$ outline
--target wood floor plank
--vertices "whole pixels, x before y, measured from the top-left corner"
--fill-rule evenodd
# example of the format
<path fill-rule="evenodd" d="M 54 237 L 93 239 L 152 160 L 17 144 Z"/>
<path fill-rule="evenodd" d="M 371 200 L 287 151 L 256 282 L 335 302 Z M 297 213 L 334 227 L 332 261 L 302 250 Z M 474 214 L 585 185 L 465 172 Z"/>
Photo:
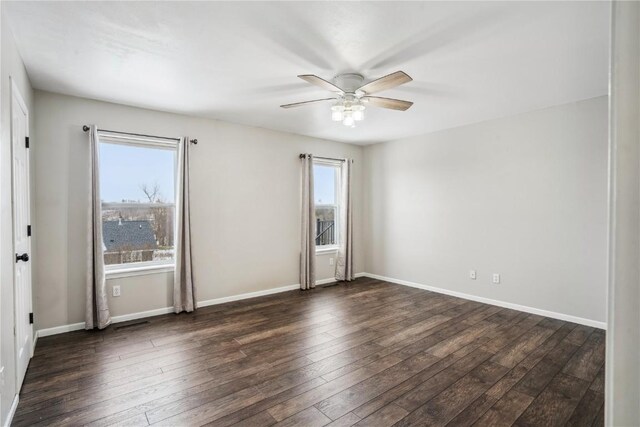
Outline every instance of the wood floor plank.
<path fill-rule="evenodd" d="M 237 423 L 233 424 L 234 427 L 258 427 L 256 426 L 264 427 L 268 427 L 273 425 L 277 423 L 275 419 L 266 411 L 262 411 L 257 414 L 247 418 Z M 214 423 L 210 423 L 209 425 L 214 425 Z"/>
<path fill-rule="evenodd" d="M 491 354 L 483 351 L 476 350 L 448 367 L 409 392 L 397 399 L 395 403 L 409 412 L 413 412 L 463 377 L 469 372 L 490 358 Z"/>
<path fill-rule="evenodd" d="M 263 399 L 261 393 L 254 386 L 206 403 L 191 409 L 184 411 L 180 407 L 172 406 L 171 410 L 159 410 L 146 412 L 151 425 L 166 426 L 172 427 L 182 425 L 202 425 L 215 420 L 223 416 L 234 412 L 244 407 Z"/>
<path fill-rule="evenodd" d="M 410 337 L 433 328 L 451 319 L 449 317 L 441 315 L 437 315 L 414 324 L 397 334 L 389 335 L 384 338 L 377 341 L 378 344 L 384 347 L 390 346 Z"/>
<path fill-rule="evenodd" d="M 583 379 L 590 382 L 593 381 L 604 362 L 605 356 L 605 336 L 604 332 L 597 330 L 592 333 L 572 358 L 566 365 L 563 370 L 564 373 Z"/>
<path fill-rule="evenodd" d="M 512 369 L 493 386 L 486 392 L 489 398 L 496 400 L 501 398 L 506 393 L 515 385 L 524 378 L 531 369 L 537 364 L 568 335 L 574 326 L 569 325 L 568 327 L 563 326 L 559 329 L 540 346 L 533 351 L 528 356 Z"/>
<path fill-rule="evenodd" d="M 321 427 L 328 424 L 332 421 L 324 415 L 324 414 L 314 407 L 310 407 L 276 424 L 279 427 L 294 427 L 298 426 L 313 427 Z"/>
<path fill-rule="evenodd" d="M 197 388 L 192 388 L 183 393 L 184 397 L 174 396 L 170 399 L 158 399 L 152 400 L 150 404 L 144 405 L 145 412 L 149 421 L 153 423 L 169 417 L 192 409 L 224 397 L 234 393 L 239 393 L 250 387 L 246 382 L 240 381 L 231 382 L 223 385 L 218 385 L 215 381 L 210 381 Z"/>
<path fill-rule="evenodd" d="M 390 390 L 371 400 L 354 411 L 361 417 L 365 417 L 380 408 L 412 390 L 458 360 L 468 355 L 478 348 L 485 352 L 485 346 L 480 338 L 477 343 L 472 343 L 460 350 L 448 356 L 422 372 Z M 515 328 L 521 328 L 522 323 L 526 322 L 527 327 L 531 328 L 543 318 L 538 317 L 535 322 L 531 322 L 529 316 L 524 313 L 503 313 L 501 316 L 493 315 L 487 318 L 496 321 L 503 322 L 502 326 L 494 332 L 493 338 L 500 336 L 503 332 L 507 332 Z M 524 369 L 524 372 L 513 379 L 507 389 L 517 382 L 524 374 L 528 370 Z M 497 395 L 491 400 L 496 401 L 504 392 L 500 393 L 496 389 L 493 394 Z M 509 341 L 504 341 L 500 346 L 506 345 Z M 519 329 L 521 335 L 525 330 Z M 492 388 L 499 388 L 497 385 Z M 488 393 L 493 391 L 490 389 Z"/>
<path fill-rule="evenodd" d="M 149 425 L 145 415 L 143 413 L 138 415 L 134 416 L 109 425 L 109 427 L 143 427 Z"/>
<path fill-rule="evenodd" d="M 567 427 L 572 426 L 570 427 L 588 426 L 592 425 L 598 416 L 601 404 L 604 402 L 604 396 L 590 388 L 584 395 L 578 405 L 574 410 L 566 425 Z"/>
<path fill-rule="evenodd" d="M 420 353 L 370 378 L 344 390 L 314 405 L 326 415 L 333 420 L 339 418 L 389 389 L 422 371 L 440 360 L 436 357 L 426 353 Z"/>
<path fill-rule="evenodd" d="M 388 356 L 380 360 L 357 370 L 351 373 L 338 378 L 305 393 L 273 407 L 268 411 L 276 420 L 280 421 L 310 406 L 314 405 L 329 396 L 331 396 L 349 387 L 375 375 L 403 361 L 402 359 L 394 356 Z"/>
<path fill-rule="evenodd" d="M 590 386 L 590 389 L 598 393 L 604 394 L 605 374 L 605 365 L 604 362 L 595 378 Z"/>
<path fill-rule="evenodd" d="M 468 426 L 476 424 L 479 419 L 491 408 L 508 393 L 512 390 L 513 386 L 519 383 L 530 371 L 532 366 L 534 367 L 546 356 L 552 351 L 556 349 L 559 342 L 567 336 L 571 327 L 564 328 L 564 326 L 559 329 L 550 337 L 542 345 L 532 352 L 522 361 L 512 369 L 481 396 L 466 408 L 451 421 L 448 425 L 455 426 Z M 526 320 L 529 327 L 535 326 L 539 321 L 530 322 L 531 316 Z M 514 412 L 519 415 L 524 409 Z M 486 350 L 488 346 L 482 346 L 481 349 Z M 525 322 L 517 323 L 516 327 L 520 325 Z M 501 343 L 502 347 L 506 343 Z M 555 360 L 556 356 L 551 358 Z"/>
<path fill-rule="evenodd" d="M 474 425 L 479 427 L 484 426 L 512 425 L 530 404 L 533 400 L 533 397 L 514 390 L 510 390 L 499 400 L 480 417 Z"/>
<path fill-rule="evenodd" d="M 577 325 L 575 329 L 567 336 L 567 340 L 573 344 L 579 346 L 581 346 L 592 333 L 595 329 L 591 327 L 583 325 Z"/>
<path fill-rule="evenodd" d="M 395 354 L 403 359 L 410 357 L 424 350 L 430 346 L 440 341 L 445 337 L 449 336 L 468 326 L 465 325 L 457 326 L 452 325 L 438 332 L 437 328 L 433 328 L 413 336 L 407 337 L 403 340 L 383 349 L 352 364 L 335 370 L 327 374 L 323 375 L 323 378 L 330 381 L 377 360 L 390 354 Z M 393 332 L 388 333 L 393 335 Z"/>
<path fill-rule="evenodd" d="M 105 391 L 105 395 L 85 399 L 79 398 L 66 402 L 63 407 L 53 407 L 39 413 L 46 413 L 46 419 L 42 425 L 57 425 L 86 424 L 94 420 L 105 417 L 110 414 L 128 409 L 152 399 L 173 394 L 176 389 L 189 388 L 210 381 L 211 377 L 201 373 L 182 377 L 165 381 L 161 381 L 149 386 L 125 393 L 117 392 L 110 390 Z M 110 399 L 102 399 L 108 395 Z"/>
<path fill-rule="evenodd" d="M 333 426 L 438 425 L 462 426 L 479 425 L 604 425 L 604 332 L 593 328 L 363 277 L 353 282 L 305 291 L 292 291 L 202 308 L 191 314 L 168 314 L 108 327 L 101 331 L 78 331 L 40 339 L 26 376 L 12 425 L 21 426 L 203 425 L 216 426 L 329 425 Z"/>
<path fill-rule="evenodd" d="M 275 395 L 267 396 L 263 399 L 248 406 L 243 407 L 237 411 L 217 419 L 208 424 L 219 427 L 226 427 L 237 423 L 268 409 L 269 408 L 315 388 L 325 383 L 320 377 L 291 388 Z"/>
<path fill-rule="evenodd" d="M 348 427 L 354 425 L 362 419 L 353 413 L 351 412 L 347 414 L 334 421 L 327 425 L 329 427 Z"/>
<path fill-rule="evenodd" d="M 550 336 L 553 334 L 553 330 L 544 327 L 536 326 L 528 332 L 517 342 L 504 351 L 502 351 L 494 356 L 491 360 L 506 367 L 511 368 L 515 366 Z"/>
<path fill-rule="evenodd" d="M 436 426 L 444 426 L 495 383 L 509 370 L 505 367 L 489 361 L 485 361 L 423 405 L 401 420 L 397 425 L 402 426 L 425 425 Z"/>
<path fill-rule="evenodd" d="M 537 364 L 530 370 L 514 388 L 517 391 L 528 395 L 534 398 L 538 395 L 565 365 L 576 351 L 578 347 L 567 341 L 558 345 L 551 351 Z"/>
<path fill-rule="evenodd" d="M 600 408 L 600 409 L 596 418 L 592 424 L 592 427 L 603 427 L 605 423 L 603 422 L 605 421 L 604 417 L 605 417 L 604 413 L 605 407 L 604 403 L 603 403 Z"/>
<path fill-rule="evenodd" d="M 498 400 L 498 399 L 485 392 L 479 397 L 465 408 L 448 423 L 447 426 L 464 427 L 471 426 L 491 408 Z"/>
<path fill-rule="evenodd" d="M 437 357 L 441 358 L 446 356 L 473 342 L 477 338 L 485 333 L 490 329 L 495 328 L 494 324 L 482 321 L 473 325 L 464 331 L 454 336 L 442 341 L 428 349 L 427 352 Z"/>
<path fill-rule="evenodd" d="M 402 408 L 394 404 L 389 404 L 374 412 L 366 418 L 355 424 L 355 426 L 361 427 L 372 426 L 385 427 L 394 425 L 408 415 L 408 412 Z"/>
<path fill-rule="evenodd" d="M 241 345 L 248 344 L 275 336 L 285 335 L 307 329 L 314 326 L 324 325 L 330 322 L 336 322 L 336 317 L 329 314 L 324 314 L 314 319 L 297 322 L 292 322 L 286 325 L 276 328 L 270 328 L 266 330 L 258 332 L 254 332 L 244 335 L 236 337 L 235 340 L 241 344 Z"/>
<path fill-rule="evenodd" d="M 520 426 L 560 426 L 565 424 L 582 398 L 589 386 L 589 382 L 570 376 L 560 372 L 529 406 L 525 412 L 517 419 L 515 425 Z"/>

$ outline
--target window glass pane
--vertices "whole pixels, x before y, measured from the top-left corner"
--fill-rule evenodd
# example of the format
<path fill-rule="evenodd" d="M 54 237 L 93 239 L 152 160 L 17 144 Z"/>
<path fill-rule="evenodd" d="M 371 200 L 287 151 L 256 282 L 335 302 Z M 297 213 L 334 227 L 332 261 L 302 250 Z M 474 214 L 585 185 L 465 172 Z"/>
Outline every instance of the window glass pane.
<path fill-rule="evenodd" d="M 174 224 L 175 206 L 150 207 L 140 203 L 140 207 L 112 207 L 102 210 L 104 253 L 105 265 L 157 261 L 172 261 L 174 257 Z"/>
<path fill-rule="evenodd" d="M 151 201 L 158 202 L 174 203 L 175 199 L 174 193 L 175 189 L 174 179 L 175 159 L 176 151 L 163 149 L 142 147 L 128 145 L 100 143 L 100 172 L 101 198 L 103 202 L 147 202 Z"/>
<path fill-rule="evenodd" d="M 314 165 L 314 196 L 316 204 L 335 204 L 336 202 L 335 190 L 336 168 L 331 166 L 319 165 Z"/>
<path fill-rule="evenodd" d="M 104 143 L 100 143 L 100 183 L 103 208 L 102 213 L 104 258 L 107 265 L 143 262 L 171 262 L 174 258 L 175 192 L 175 161 L 176 151 L 156 148 Z"/>
<path fill-rule="evenodd" d="M 316 246 L 329 245 L 337 245 L 336 236 L 336 224 L 335 220 L 337 215 L 336 208 L 332 206 L 333 207 L 316 207 L 315 211 L 316 213 Z"/>

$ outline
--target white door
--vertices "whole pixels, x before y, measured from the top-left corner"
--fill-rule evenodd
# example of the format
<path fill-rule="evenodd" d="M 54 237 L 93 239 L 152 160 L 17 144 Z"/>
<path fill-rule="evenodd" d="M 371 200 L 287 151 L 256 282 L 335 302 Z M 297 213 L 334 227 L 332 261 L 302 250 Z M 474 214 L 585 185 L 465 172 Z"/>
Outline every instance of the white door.
<path fill-rule="evenodd" d="M 12 145 L 13 203 L 13 223 L 15 262 L 15 270 L 14 281 L 16 354 L 17 376 L 17 391 L 21 386 L 32 354 L 33 328 L 31 322 L 31 275 L 30 214 L 28 128 L 28 112 L 22 97 L 12 81 L 11 126 Z"/>

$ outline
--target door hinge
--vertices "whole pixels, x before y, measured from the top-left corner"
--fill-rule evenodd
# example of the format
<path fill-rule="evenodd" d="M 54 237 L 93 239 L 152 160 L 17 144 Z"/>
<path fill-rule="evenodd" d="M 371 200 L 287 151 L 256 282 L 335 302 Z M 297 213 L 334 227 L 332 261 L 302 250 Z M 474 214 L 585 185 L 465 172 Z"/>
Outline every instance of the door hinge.
<path fill-rule="evenodd" d="M 27 149 L 28 149 L 30 145 L 29 142 L 29 137 L 27 137 L 29 136 L 25 137 L 25 145 Z"/>
<path fill-rule="evenodd" d="M 34 322 L 34 317 L 33 313 L 29 313 L 29 324 L 33 324 Z"/>
<path fill-rule="evenodd" d="M 27 236 L 30 237 L 31 237 L 32 234 L 31 225 L 28 225 L 27 228 Z"/>

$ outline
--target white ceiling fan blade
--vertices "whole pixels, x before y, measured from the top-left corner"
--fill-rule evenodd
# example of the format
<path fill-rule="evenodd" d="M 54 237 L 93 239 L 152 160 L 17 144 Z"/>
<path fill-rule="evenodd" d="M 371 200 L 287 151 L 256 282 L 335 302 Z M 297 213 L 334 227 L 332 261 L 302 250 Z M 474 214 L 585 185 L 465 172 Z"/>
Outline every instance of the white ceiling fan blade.
<path fill-rule="evenodd" d="M 375 80 L 366 84 L 362 86 L 357 90 L 365 93 L 370 94 L 378 92 L 389 89 L 406 83 L 412 81 L 411 77 L 402 71 L 398 71 L 393 73 Z"/>
<path fill-rule="evenodd" d="M 281 105 L 280 107 L 283 108 L 292 108 L 306 105 L 311 104 L 327 101 L 333 101 L 336 99 L 332 98 L 326 98 L 322 99 L 319 99 L 313 100 L 294 103 Z"/>
<path fill-rule="evenodd" d="M 391 109 L 402 111 L 405 111 L 413 105 L 413 102 L 389 98 L 370 96 L 366 96 L 361 99 L 373 106 Z"/>
<path fill-rule="evenodd" d="M 298 77 L 312 84 L 322 88 L 333 92 L 344 93 L 342 89 L 330 82 L 319 77 L 315 75 L 299 75 Z"/>

